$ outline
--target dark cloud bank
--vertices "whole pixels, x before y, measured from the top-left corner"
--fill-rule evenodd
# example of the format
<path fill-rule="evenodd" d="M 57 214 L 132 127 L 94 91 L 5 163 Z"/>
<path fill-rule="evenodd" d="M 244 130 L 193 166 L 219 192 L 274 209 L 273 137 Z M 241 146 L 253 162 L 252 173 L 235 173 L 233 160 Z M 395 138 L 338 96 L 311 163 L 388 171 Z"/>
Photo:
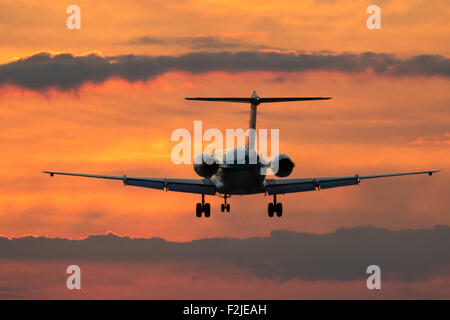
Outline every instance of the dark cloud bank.
<path fill-rule="evenodd" d="M 81 56 L 74 56 L 70 54 L 63 54 L 51 55 L 47 53 L 41 53 L 6 64 L 0 65 L 0 85 L 13 85 L 34 90 L 44 90 L 50 88 L 54 88 L 66 90 L 75 89 L 87 82 L 100 83 L 112 78 L 119 78 L 131 82 L 147 80 L 170 71 L 182 71 L 192 73 L 201 73 L 213 71 L 221 71 L 233 73 L 249 71 L 278 71 L 285 72 L 324 71 L 336 71 L 348 73 L 357 73 L 369 71 L 385 76 L 433 76 L 450 77 L 450 59 L 439 55 L 419 55 L 404 59 L 399 58 L 394 55 L 368 52 L 360 54 L 345 53 L 341 54 L 302 54 L 250 51 L 232 53 L 228 52 L 201 52 L 184 54 L 179 56 L 148 56 L 126 55 L 110 57 L 103 57 L 93 54 Z"/>
<path fill-rule="evenodd" d="M 367 265 L 375 264 L 381 267 L 383 279 L 424 280 L 433 276 L 448 275 L 450 270 L 450 226 L 437 226 L 432 229 L 390 231 L 382 228 L 368 227 L 343 228 L 327 234 L 298 233 L 287 231 L 272 231 L 271 236 L 264 238 L 257 237 L 245 239 L 215 238 L 196 240 L 189 242 L 171 242 L 158 238 L 149 239 L 121 237 L 112 234 L 100 235 L 93 235 L 81 240 L 74 240 L 40 237 L 24 237 L 11 239 L 0 237 L 0 259 L 29 260 L 112 261 L 142 261 L 180 263 L 187 262 L 198 262 L 208 270 L 208 264 L 222 261 L 247 269 L 257 277 L 275 279 L 283 281 L 295 278 L 310 280 L 330 280 L 345 281 L 365 278 Z"/>

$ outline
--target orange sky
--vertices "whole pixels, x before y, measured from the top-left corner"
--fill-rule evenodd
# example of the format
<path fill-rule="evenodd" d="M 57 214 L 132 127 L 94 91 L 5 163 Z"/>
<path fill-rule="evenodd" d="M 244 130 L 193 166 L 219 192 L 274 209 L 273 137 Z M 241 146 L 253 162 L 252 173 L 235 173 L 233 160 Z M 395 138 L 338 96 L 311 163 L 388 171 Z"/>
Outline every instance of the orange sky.
<path fill-rule="evenodd" d="M 198 1 L 192 0 L 170 1 L 154 1 L 134 0 L 125 2 L 116 0 L 103 3 L 81 0 L 75 2 L 81 8 L 82 29 L 74 32 L 65 28 L 66 8 L 74 2 L 45 0 L 37 2 L 30 0 L 15 0 L 0 5 L 0 39 L 0 63 L 38 51 L 68 51 L 77 54 L 97 48 L 108 55 L 135 53 L 153 54 L 158 53 L 177 54 L 191 50 L 181 46 L 142 46 L 125 44 L 132 38 L 145 36 L 172 37 L 215 34 L 230 39 L 238 39 L 254 45 L 261 45 L 282 50 L 299 50 L 316 51 L 323 50 L 359 52 L 367 51 L 400 53 L 404 54 L 431 53 L 450 54 L 448 17 L 450 9 L 446 0 L 414 0 L 406 2 L 399 0 L 390 1 L 382 0 L 375 2 L 381 7 L 382 29 L 374 32 L 366 29 L 366 8 L 374 2 L 365 0 L 342 0 L 326 1 L 318 0 L 296 1 L 258 1 L 220 0 Z"/>
<path fill-rule="evenodd" d="M 186 74 L 170 73 L 143 84 L 129 84 L 115 79 L 99 86 L 87 85 L 75 94 L 53 91 L 43 94 L 9 88 L 3 90 L 0 105 L 2 131 L 0 168 L 3 179 L 0 196 L 0 233 L 5 235 L 38 234 L 53 236 L 79 237 L 111 230 L 119 233 L 140 236 L 158 236 L 174 240 L 186 240 L 207 236 L 227 236 L 244 237 L 267 234 L 272 228 L 287 228 L 299 231 L 322 232 L 331 231 L 341 226 L 374 225 L 390 228 L 415 228 L 450 223 L 446 186 L 449 180 L 449 115 L 446 109 L 448 79 L 391 79 L 369 76 L 350 76 L 337 73 L 289 74 L 287 82 L 274 82 L 272 73 L 247 73 L 235 75 L 216 73 L 195 76 Z M 58 177 L 52 179 L 42 174 L 41 170 L 53 170 L 162 177 L 196 177 L 190 165 L 173 165 L 170 159 L 171 148 L 176 144 L 170 141 L 171 132 L 178 127 L 193 130 L 193 120 L 203 120 L 204 128 L 246 127 L 247 123 L 247 105 L 218 105 L 208 107 L 203 104 L 185 102 L 183 98 L 190 95 L 247 95 L 252 88 L 257 88 L 261 95 L 331 95 L 334 100 L 321 102 L 262 106 L 258 115 L 259 128 L 280 128 L 280 150 L 291 155 L 297 165 L 292 177 L 340 175 L 430 169 L 442 169 L 442 173 L 431 177 L 421 176 L 365 181 L 360 186 L 283 196 L 287 217 L 269 221 L 266 216 L 266 203 L 270 200 L 262 195 L 243 197 L 236 196 L 231 199 L 232 213 L 225 216 L 218 211 L 220 199 L 211 199 L 215 213 L 211 219 L 194 219 L 194 206 L 199 196 L 128 187 L 124 188 L 120 182 Z M 185 228 L 194 222 L 196 228 Z"/>
<path fill-rule="evenodd" d="M 376 74 L 370 71 L 360 73 L 321 71 L 296 72 L 252 71 L 232 73 L 217 71 L 195 73 L 169 71 L 142 83 L 113 78 L 99 84 L 87 83 L 74 90 L 29 90 L 23 87 L 0 85 L 0 234 L 10 237 L 33 234 L 54 237 L 76 238 L 109 231 L 134 237 L 161 237 L 175 242 L 210 237 L 237 237 L 268 236 L 273 228 L 324 234 L 343 227 L 372 225 L 389 229 L 428 228 L 440 224 L 450 225 L 450 200 L 447 193 L 450 180 L 450 112 L 449 77 L 420 75 L 392 76 Z M 448 59 L 450 55 L 450 8 L 446 0 L 380 1 L 382 30 L 367 30 L 366 9 L 373 1 L 359 0 L 257 1 L 217 0 L 147 1 L 141 0 L 97 2 L 77 0 L 82 16 L 82 30 L 69 30 L 65 27 L 67 6 L 73 1 L 25 0 L 0 3 L 0 65 L 41 52 L 64 52 L 76 55 L 94 51 L 105 56 L 128 54 L 153 56 L 162 55 L 175 56 L 190 52 L 249 51 L 362 53 L 366 51 L 395 54 L 401 59 L 421 54 L 436 54 Z M 281 196 L 284 207 L 283 219 L 267 218 L 267 204 L 271 198 L 258 195 L 230 198 L 231 213 L 220 213 L 221 198 L 206 197 L 212 206 L 211 219 L 197 219 L 193 210 L 201 196 L 122 186 L 120 182 L 67 177 L 50 178 L 40 172 L 48 170 L 136 176 L 197 178 L 191 165 L 171 164 L 171 132 L 179 127 L 193 130 L 193 120 L 203 120 L 203 128 L 247 128 L 249 106 L 237 104 L 212 104 L 184 101 L 185 96 L 249 96 L 253 89 L 263 96 L 333 96 L 329 101 L 262 105 L 258 112 L 258 128 L 280 128 L 280 151 L 289 154 L 296 164 L 292 177 L 328 176 L 439 169 L 440 173 L 433 176 L 413 176 L 362 182 L 359 186 Z M 238 284 L 243 298 L 258 298 L 259 288 L 272 287 L 279 297 L 322 298 L 324 290 L 334 296 L 354 297 L 368 294 L 354 282 L 338 285 L 326 282 L 307 283 L 295 280 L 282 284 L 250 278 L 203 278 L 197 283 L 191 273 L 169 277 L 166 270 L 153 265 L 154 270 L 169 288 L 157 297 L 175 297 L 183 291 L 183 297 L 203 297 L 199 292 L 212 283 L 211 293 L 218 298 L 236 297 L 236 286 L 227 287 L 227 283 Z M 439 283 L 448 283 L 448 277 L 410 285 L 394 281 L 386 285 L 391 289 L 384 298 L 403 297 L 406 290 L 432 295 Z M 139 268 L 139 277 L 131 286 L 125 285 L 122 297 L 143 297 L 143 292 L 162 286 L 157 277 L 150 278 Z M 90 291 L 82 297 L 110 297 L 106 277 Z M 44 291 L 37 290 L 32 296 L 49 297 L 60 296 L 59 288 L 49 284 Z M 218 46 L 200 47 L 191 44 L 203 36 L 218 41 Z M 15 262 L 3 262 L 3 271 L 17 277 Z M 49 276 L 58 266 L 43 262 L 38 269 Z M 156 44 L 135 43 L 144 38 L 158 40 Z M 116 264 L 110 274 L 120 273 L 123 266 Z M 91 278 L 100 267 L 91 262 Z M 310 295 L 298 289 L 308 285 Z M 186 290 L 178 291 L 177 282 Z"/>
<path fill-rule="evenodd" d="M 3 179 L 0 195 L 0 233 L 5 235 L 38 234 L 73 237 L 110 230 L 138 236 L 159 236 L 174 240 L 186 240 L 206 236 L 236 236 L 267 235 L 271 228 L 292 228 L 303 231 L 324 232 L 343 226 L 372 224 L 392 228 L 428 226 L 450 222 L 445 186 L 448 181 L 450 128 L 448 80 L 436 77 L 385 78 L 368 74 L 249 72 L 232 75 L 218 72 L 196 75 L 173 72 L 143 83 L 130 84 L 121 80 L 112 80 L 100 85 L 86 85 L 76 92 L 47 91 L 38 93 L 12 87 L 2 87 L 0 100 L 1 148 L 0 168 Z M 369 31 L 365 26 L 367 1 L 313 1 L 284 3 L 219 1 L 166 3 L 139 1 L 97 4 L 81 1 L 82 27 L 78 32 L 65 29 L 65 3 L 23 1 L 19 4 L 3 4 L 1 62 L 41 51 L 80 53 L 95 50 L 107 55 L 125 54 L 178 54 L 196 49 L 179 45 L 131 45 L 126 43 L 137 37 L 177 37 L 209 35 L 243 43 L 242 51 L 252 44 L 283 50 L 331 51 L 360 53 L 367 50 L 411 55 L 419 53 L 449 54 L 448 40 L 448 8 L 438 1 L 415 1 L 406 6 L 399 1 L 381 2 L 383 30 Z M 200 95 L 247 96 L 254 89 L 266 96 L 312 95 L 333 96 L 331 101 L 262 106 L 258 116 L 258 126 L 262 128 L 279 128 L 281 133 L 280 150 L 291 155 L 297 165 L 293 177 L 433 169 L 442 169 L 442 173 L 430 179 L 423 177 L 411 177 L 367 182 L 356 188 L 290 195 L 283 198 L 287 214 L 285 219 L 267 221 L 265 212 L 268 199 L 261 196 L 235 197 L 231 200 L 233 214 L 195 222 L 196 228 L 186 228 L 185 224 L 192 223 L 194 205 L 198 197 L 129 187 L 124 189 L 121 183 L 58 177 L 52 180 L 41 174 L 41 170 L 58 170 L 151 176 L 196 177 L 191 166 L 175 166 L 170 162 L 171 132 L 180 127 L 192 130 L 193 120 L 203 120 L 205 128 L 246 127 L 248 107 L 239 105 L 207 105 L 184 102 L 183 97 Z M 220 201 L 211 199 L 216 212 Z"/>

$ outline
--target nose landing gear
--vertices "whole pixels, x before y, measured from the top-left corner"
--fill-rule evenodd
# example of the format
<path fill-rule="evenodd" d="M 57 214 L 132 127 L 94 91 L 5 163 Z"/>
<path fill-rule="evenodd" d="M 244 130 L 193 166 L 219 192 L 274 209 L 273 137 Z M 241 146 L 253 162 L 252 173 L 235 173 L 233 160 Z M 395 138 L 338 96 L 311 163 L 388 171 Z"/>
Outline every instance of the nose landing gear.
<path fill-rule="evenodd" d="M 221 204 L 221 212 L 226 212 L 224 211 L 230 212 L 230 204 L 227 204 L 227 198 L 228 198 L 230 197 L 225 194 L 223 198 L 224 198 L 224 202 L 225 203 Z"/>
<path fill-rule="evenodd" d="M 210 218 L 210 205 L 209 203 L 205 203 L 205 196 L 206 195 L 202 194 L 202 202 L 196 204 L 196 215 L 199 219 L 202 215 L 203 212 L 204 214 L 204 216 L 208 218 L 209 216 Z"/>
<path fill-rule="evenodd" d="M 268 215 L 269 217 L 273 217 L 275 212 L 278 218 L 282 216 L 282 203 L 276 201 L 276 194 L 273 195 L 274 199 L 272 203 L 271 201 L 268 205 Z"/>

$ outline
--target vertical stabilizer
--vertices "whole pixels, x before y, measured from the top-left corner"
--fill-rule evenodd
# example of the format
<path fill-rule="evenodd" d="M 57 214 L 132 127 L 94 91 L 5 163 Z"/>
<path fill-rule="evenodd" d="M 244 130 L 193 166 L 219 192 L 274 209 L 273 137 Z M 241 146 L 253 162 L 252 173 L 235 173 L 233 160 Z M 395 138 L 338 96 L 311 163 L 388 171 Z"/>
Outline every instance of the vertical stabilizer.
<path fill-rule="evenodd" d="M 249 98 L 229 97 L 225 97 L 215 98 L 205 97 L 185 98 L 186 100 L 209 101 L 229 102 L 242 103 L 251 103 L 249 126 L 249 137 L 247 141 L 247 148 L 251 149 L 255 149 L 255 141 L 257 108 L 259 104 L 263 103 L 286 102 L 300 101 L 321 100 L 325 100 L 332 99 L 329 97 L 289 97 L 267 98 L 263 98 L 259 97 L 255 90 Z"/>
<path fill-rule="evenodd" d="M 246 147 L 249 149 L 254 150 L 256 146 L 255 147 L 256 139 L 256 124 L 257 110 L 257 106 L 261 103 L 259 102 L 260 98 L 256 92 L 257 91 L 253 91 L 251 98 L 250 118 L 249 121 L 249 133 L 248 138 L 246 143 Z"/>

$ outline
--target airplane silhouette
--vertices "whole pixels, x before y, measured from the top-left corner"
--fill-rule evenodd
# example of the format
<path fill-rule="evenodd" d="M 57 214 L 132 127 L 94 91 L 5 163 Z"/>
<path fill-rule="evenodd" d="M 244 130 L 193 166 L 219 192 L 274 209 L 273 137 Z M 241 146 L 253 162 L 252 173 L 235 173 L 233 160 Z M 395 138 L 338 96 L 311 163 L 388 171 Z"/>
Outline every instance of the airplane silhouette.
<path fill-rule="evenodd" d="M 292 173 L 295 164 L 287 154 L 281 153 L 274 156 L 272 161 L 266 161 L 261 155 L 256 153 L 256 161 L 250 161 L 254 146 L 254 135 L 250 131 L 246 147 L 238 147 L 223 152 L 221 161 L 215 161 L 213 154 L 201 154 L 196 157 L 197 161 L 194 161 L 194 170 L 202 179 L 155 178 L 151 177 L 136 177 L 74 173 L 50 171 L 43 171 L 51 176 L 63 175 L 118 180 L 122 181 L 125 185 L 170 191 L 198 194 L 202 195 L 201 202 L 196 204 L 196 216 L 201 217 L 203 212 L 205 217 L 209 217 L 211 212 L 210 204 L 205 202 L 205 195 L 219 195 L 225 200 L 221 205 L 221 212 L 230 212 L 230 205 L 226 200 L 233 195 L 243 195 L 263 193 L 273 197 L 273 202 L 268 203 L 268 216 L 272 218 L 276 212 L 277 217 L 282 217 L 283 209 L 281 202 L 277 202 L 277 195 L 291 193 L 319 190 L 360 184 L 361 180 L 378 178 L 419 174 L 426 174 L 431 175 L 440 170 L 435 170 L 367 175 L 361 175 L 357 174 L 348 176 L 301 178 L 285 178 Z M 260 98 L 254 90 L 250 98 L 227 97 L 223 98 L 207 98 L 203 97 L 185 98 L 187 100 L 218 102 L 250 103 L 250 129 L 256 130 L 256 123 L 257 107 L 263 103 L 321 100 L 332 99 L 328 97 L 294 97 Z M 280 179 L 266 179 L 265 175 L 260 173 L 262 168 L 272 167 L 276 161 L 277 167 L 275 175 Z M 232 157 L 233 161 L 227 161 L 226 154 L 233 153 Z"/>

